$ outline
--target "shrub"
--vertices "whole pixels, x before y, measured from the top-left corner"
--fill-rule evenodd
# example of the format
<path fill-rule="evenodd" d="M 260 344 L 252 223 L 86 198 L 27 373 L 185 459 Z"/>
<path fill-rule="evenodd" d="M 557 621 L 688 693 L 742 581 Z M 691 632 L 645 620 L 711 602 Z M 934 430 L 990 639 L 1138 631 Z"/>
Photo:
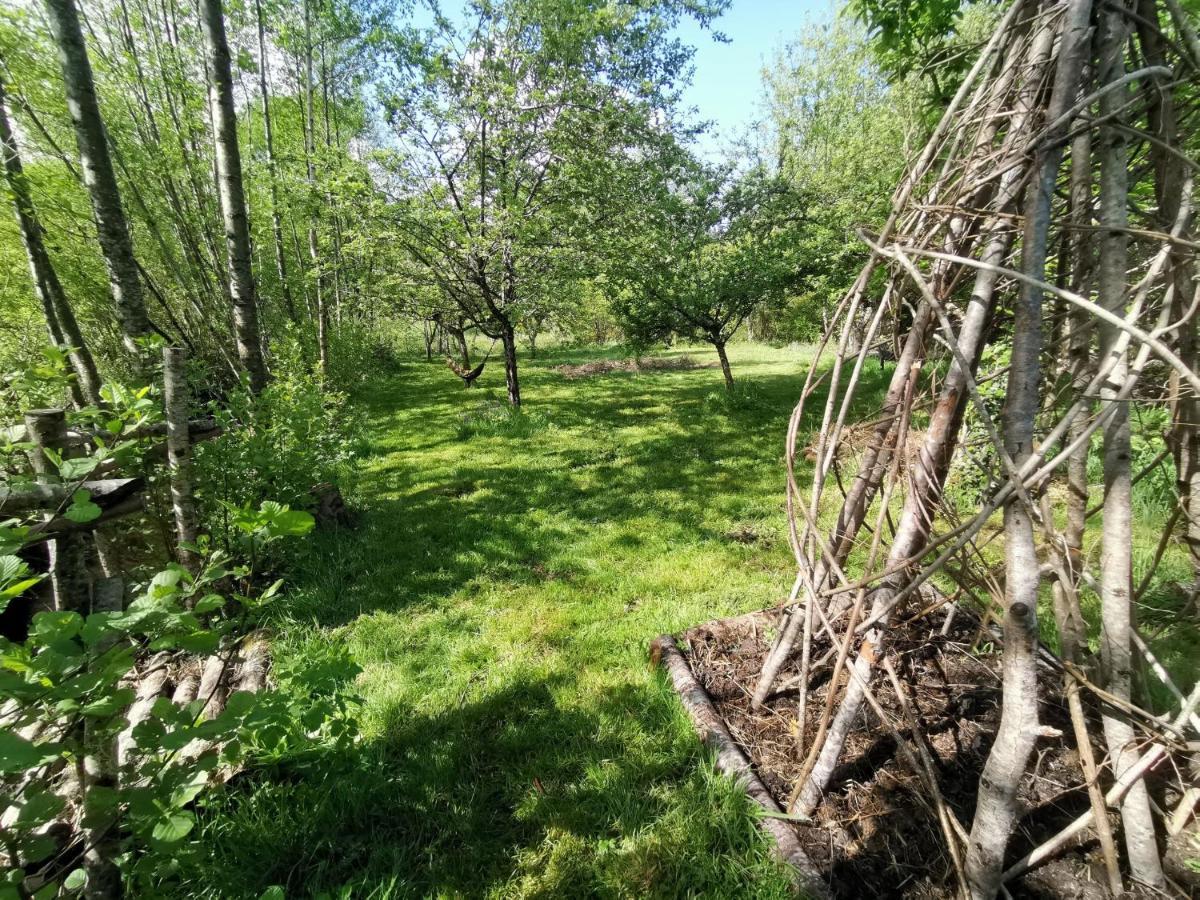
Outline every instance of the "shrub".
<path fill-rule="evenodd" d="M 322 482 L 337 482 L 343 479 L 360 448 L 357 428 L 344 394 L 323 389 L 318 378 L 297 365 L 281 367 L 266 388 L 257 397 L 243 389 L 231 394 L 223 407 L 213 409 L 213 414 L 226 431 L 220 438 L 196 446 L 197 493 L 202 511 L 212 533 L 229 539 L 228 507 L 256 506 L 268 497 L 301 509 L 309 505 L 311 487 Z"/>

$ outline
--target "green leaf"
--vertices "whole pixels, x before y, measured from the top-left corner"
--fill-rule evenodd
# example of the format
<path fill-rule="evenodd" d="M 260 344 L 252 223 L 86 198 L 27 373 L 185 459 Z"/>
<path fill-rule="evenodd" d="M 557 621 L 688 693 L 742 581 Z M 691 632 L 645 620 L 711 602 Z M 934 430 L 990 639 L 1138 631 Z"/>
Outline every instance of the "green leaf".
<path fill-rule="evenodd" d="M 158 822 L 151 831 L 153 839 L 165 843 L 174 843 L 180 841 L 190 833 L 195 824 L 195 818 L 193 814 L 187 811 L 176 811 L 171 813 L 164 819 Z"/>
<path fill-rule="evenodd" d="M 62 461 L 58 468 L 60 476 L 64 481 L 81 481 L 95 469 L 99 461 L 91 457 L 77 457 Z"/>
<path fill-rule="evenodd" d="M 108 717 L 116 714 L 133 702 L 135 695 L 133 689 L 121 688 L 115 690 L 107 696 L 91 702 L 83 706 L 80 712 L 84 715 L 94 717 Z"/>
<path fill-rule="evenodd" d="M 304 511 L 294 510 L 286 510 L 274 518 L 273 529 L 276 533 L 286 536 L 302 536 L 310 532 L 316 523 L 312 515 Z"/>
<path fill-rule="evenodd" d="M 265 890 L 260 896 L 259 900 L 285 900 L 286 895 L 283 887 L 279 885 L 272 885 Z"/>
<path fill-rule="evenodd" d="M 220 638 L 217 633 L 206 631 L 200 631 L 195 633 L 180 636 L 176 642 L 179 647 L 190 652 L 202 655 L 212 654 L 219 646 Z"/>
<path fill-rule="evenodd" d="M 37 645 L 46 645 L 56 641 L 68 640 L 75 637 L 80 632 L 83 622 L 82 617 L 77 613 L 70 611 L 44 611 L 34 616 L 30 633 L 30 639 Z"/>
<path fill-rule="evenodd" d="M 170 802 L 173 807 L 178 808 L 185 806 L 197 797 L 208 784 L 208 773 L 199 770 L 191 773 L 187 780 L 172 791 L 170 798 Z"/>
<path fill-rule="evenodd" d="M 25 591 L 34 586 L 44 579 L 45 576 L 39 576 L 28 578 L 5 587 L 0 592 L 0 614 L 4 611 L 10 602 Z"/>
<path fill-rule="evenodd" d="M 65 802 L 62 798 L 50 791 L 43 789 L 31 789 L 26 792 L 26 798 L 17 815 L 17 821 L 25 828 L 32 828 L 43 824 L 54 818 L 65 807 Z"/>
<path fill-rule="evenodd" d="M 214 611 L 224 606 L 227 601 L 226 598 L 218 594 L 210 593 L 200 598 L 196 603 L 193 611 L 198 614 L 202 614 Z"/>
<path fill-rule="evenodd" d="M 51 743 L 37 745 L 10 731 L 4 729 L 0 734 L 0 774 L 23 772 L 57 758 L 60 752 L 59 746 Z"/>
<path fill-rule="evenodd" d="M 63 883 L 63 887 L 66 891 L 73 892 L 80 890 L 87 884 L 87 876 L 85 871 L 81 868 L 77 868 L 68 874 Z"/>
<path fill-rule="evenodd" d="M 16 555 L 0 555 L 0 584 L 18 579 L 28 575 L 30 570 L 27 564 Z"/>
<path fill-rule="evenodd" d="M 102 514 L 101 508 L 91 501 L 91 492 L 84 490 L 79 490 L 73 495 L 71 504 L 64 513 L 65 517 L 73 522 L 82 523 L 93 521 Z"/>

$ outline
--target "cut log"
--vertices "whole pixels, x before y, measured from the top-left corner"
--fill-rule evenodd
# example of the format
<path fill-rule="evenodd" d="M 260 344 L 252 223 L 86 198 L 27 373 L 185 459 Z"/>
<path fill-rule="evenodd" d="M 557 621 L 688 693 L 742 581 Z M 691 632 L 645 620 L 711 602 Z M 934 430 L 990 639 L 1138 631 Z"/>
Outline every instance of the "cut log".
<path fill-rule="evenodd" d="M 171 698 L 176 705 L 184 706 L 194 701 L 197 697 L 200 680 L 199 664 L 195 660 L 190 660 L 185 665 L 184 670 L 177 676 L 175 689 Z"/>
<path fill-rule="evenodd" d="M 57 511 L 69 504 L 71 498 L 77 490 L 89 491 L 91 501 L 104 510 L 112 507 L 143 489 L 146 482 L 141 478 L 126 478 L 122 479 L 106 479 L 84 482 L 80 485 L 43 483 L 33 484 L 15 488 L 0 486 L 0 515 L 18 515 L 40 510 Z"/>
<path fill-rule="evenodd" d="M 136 427 L 115 435 L 105 430 L 72 428 L 65 431 L 64 446 L 94 445 L 98 439 L 110 444 L 116 441 L 134 440 L 149 437 L 166 437 L 168 430 L 166 422 L 155 422 Z M 188 425 L 190 438 L 195 441 L 199 436 L 222 430 L 213 416 L 190 419 Z M 22 423 L 0 429 L 0 442 L 22 443 L 30 440 L 26 426 Z"/>
<path fill-rule="evenodd" d="M 759 820 L 759 825 L 773 841 L 776 855 L 791 867 L 798 887 L 807 898 L 824 898 L 831 895 L 825 877 L 803 850 L 791 826 L 778 817 L 782 812 L 770 793 L 754 771 L 717 713 L 708 695 L 696 680 L 687 662 L 680 652 L 673 637 L 664 634 L 650 644 L 651 661 L 665 669 L 703 743 L 715 752 L 717 769 L 730 777 L 744 789 L 750 799 L 766 813 Z"/>
<path fill-rule="evenodd" d="M 169 679 L 170 654 L 164 651 L 151 658 L 147 664 L 145 671 L 139 676 L 136 691 L 136 698 L 126 717 L 127 726 L 117 737 L 116 748 L 118 769 L 123 771 L 137 743 L 133 735 L 134 729 L 148 718 L 155 701 L 167 691 Z"/>
<path fill-rule="evenodd" d="M 233 690 L 256 693 L 265 688 L 270 659 L 269 644 L 261 634 L 252 636 L 243 644 L 238 664 L 233 679 Z"/>

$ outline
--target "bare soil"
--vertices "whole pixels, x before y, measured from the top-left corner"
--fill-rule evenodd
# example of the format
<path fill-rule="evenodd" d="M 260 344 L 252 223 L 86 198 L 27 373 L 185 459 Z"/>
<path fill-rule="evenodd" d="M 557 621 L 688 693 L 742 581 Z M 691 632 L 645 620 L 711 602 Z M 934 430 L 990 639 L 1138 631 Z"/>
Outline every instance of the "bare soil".
<path fill-rule="evenodd" d="M 685 370 L 714 367 L 715 363 L 706 363 L 698 361 L 689 355 L 683 355 L 672 357 L 656 357 L 634 358 L 622 360 L 599 360 L 578 365 L 561 365 L 554 367 L 553 371 L 569 379 L 592 377 L 617 372 L 630 372 L 676 370 Z"/>
<path fill-rule="evenodd" d="M 956 879 L 937 816 L 918 779 L 897 754 L 891 732 L 864 703 L 865 716 L 850 738 L 830 791 L 809 825 L 793 825 L 810 859 L 827 871 L 835 897 L 874 897 L 953 898 Z M 999 721 L 999 654 L 969 617 L 959 616 L 947 636 L 940 635 L 941 614 L 894 630 L 892 649 L 897 672 L 915 708 L 947 805 L 969 830 L 979 778 Z M 750 709 L 750 697 L 779 612 L 763 611 L 690 629 L 680 644 L 699 683 L 707 690 L 720 715 L 781 807 L 786 808 L 802 763 L 796 735 L 798 659 L 793 659 L 778 679 L 776 692 L 758 713 Z M 1068 717 L 1054 674 L 1044 672 L 1040 720 L 1064 735 L 1041 739 L 1021 796 L 1026 811 L 1009 848 L 1011 861 L 1044 841 L 1089 807 Z M 1108 895 L 1098 845 L 1089 832 L 1084 842 L 1008 887 L 1016 898 L 1100 898 Z M 806 718 L 806 735 L 814 735 L 826 704 L 831 666 L 814 669 Z M 1180 896 L 1199 896 L 1196 875 L 1186 867 L 1187 841 L 1175 841 L 1167 860 Z M 899 702 L 886 676 L 872 682 L 880 703 L 905 739 L 912 740 Z M 816 661 L 830 648 L 827 640 L 816 640 L 811 654 Z M 1169 804 L 1173 793 L 1155 781 L 1151 791 Z"/>

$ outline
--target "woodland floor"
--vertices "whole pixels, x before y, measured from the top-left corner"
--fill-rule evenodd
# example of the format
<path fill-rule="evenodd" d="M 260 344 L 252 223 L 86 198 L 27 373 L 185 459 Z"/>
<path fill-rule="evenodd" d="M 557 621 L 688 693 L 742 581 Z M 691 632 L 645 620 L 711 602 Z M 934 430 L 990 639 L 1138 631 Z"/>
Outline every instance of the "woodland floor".
<path fill-rule="evenodd" d="M 744 798 L 711 770 L 671 689 L 647 664 L 647 644 L 657 635 L 780 601 L 792 581 L 782 506 L 782 451 L 786 418 L 802 384 L 807 352 L 738 345 L 731 354 L 741 387 L 732 405 L 725 397 L 714 355 L 705 349 L 680 350 L 705 366 L 567 377 L 557 366 L 598 361 L 598 353 L 547 353 L 522 364 L 525 414 L 514 422 L 502 413 L 503 368 L 490 362 L 477 388 L 466 391 L 441 362 L 406 364 L 363 387 L 355 404 L 366 419 L 368 451 L 347 497 L 362 515 L 356 530 L 317 537 L 293 574 L 277 659 L 347 648 L 359 667 L 365 736 L 354 753 L 236 784 L 203 818 L 204 867 L 186 882 L 189 893 L 251 897 L 278 883 L 292 896 L 661 896 L 788 897 L 787 874 L 773 861 Z"/>

